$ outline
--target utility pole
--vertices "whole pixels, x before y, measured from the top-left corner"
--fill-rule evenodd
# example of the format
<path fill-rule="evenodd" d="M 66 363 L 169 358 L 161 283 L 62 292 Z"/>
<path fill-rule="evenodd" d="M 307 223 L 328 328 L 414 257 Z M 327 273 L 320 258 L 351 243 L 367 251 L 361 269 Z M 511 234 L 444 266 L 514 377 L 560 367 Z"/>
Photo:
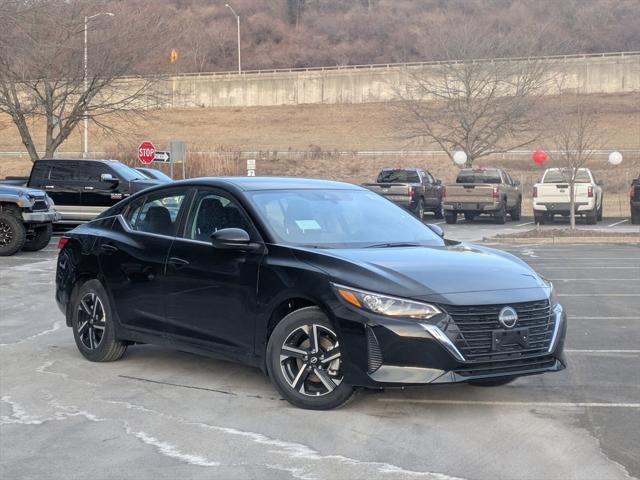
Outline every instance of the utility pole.
<path fill-rule="evenodd" d="M 242 73 L 241 64 L 241 54 L 240 31 L 240 17 L 235 11 L 229 4 L 225 4 L 225 7 L 229 8 L 233 14 L 236 18 L 237 24 L 237 43 L 238 65 L 238 73 L 240 74 Z"/>
<path fill-rule="evenodd" d="M 84 19 L 84 91 L 86 96 L 88 90 L 88 21 L 102 15 L 113 17 L 115 15 L 110 12 L 102 12 L 91 16 L 85 16 Z M 88 158 L 88 145 L 89 141 L 88 136 L 88 114 L 86 102 L 85 101 L 84 118 L 83 152 L 83 158 Z"/>

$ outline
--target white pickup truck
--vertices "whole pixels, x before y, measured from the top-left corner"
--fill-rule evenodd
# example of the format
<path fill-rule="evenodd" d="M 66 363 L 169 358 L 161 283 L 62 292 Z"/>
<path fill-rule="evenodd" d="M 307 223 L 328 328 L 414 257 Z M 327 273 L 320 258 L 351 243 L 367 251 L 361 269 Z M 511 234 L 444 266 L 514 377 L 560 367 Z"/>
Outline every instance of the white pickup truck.
<path fill-rule="evenodd" d="M 540 183 L 535 184 L 533 190 L 533 208 L 535 222 L 541 224 L 553 220 L 554 215 L 570 216 L 570 191 L 569 180 L 571 173 L 571 169 L 551 168 L 545 171 Z M 592 172 L 587 168 L 579 168 L 576 175 L 574 195 L 576 215 L 585 216 L 587 224 L 593 224 L 602 219 L 603 199 L 602 183 L 597 180 Z"/>

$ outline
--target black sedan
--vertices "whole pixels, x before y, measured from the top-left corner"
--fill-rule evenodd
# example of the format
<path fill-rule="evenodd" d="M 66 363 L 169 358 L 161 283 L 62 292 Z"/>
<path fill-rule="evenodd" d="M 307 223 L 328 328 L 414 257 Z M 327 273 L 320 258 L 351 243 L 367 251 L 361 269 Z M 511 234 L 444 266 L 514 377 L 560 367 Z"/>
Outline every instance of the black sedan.
<path fill-rule="evenodd" d="M 56 280 L 56 298 L 82 354 L 91 361 L 117 361 L 131 344 L 153 343 L 248 364 L 265 370 L 281 394 L 291 403 L 304 408 L 329 409 L 344 403 L 357 387 L 378 388 L 452 382 L 501 385 L 520 376 L 562 370 L 566 315 L 553 294 L 553 286 L 516 257 L 502 251 L 445 240 L 438 226 L 426 226 L 404 210 L 376 194 L 358 186 L 322 180 L 248 177 L 191 179 L 145 190 L 117 204 L 94 220 L 77 228 L 61 238 Z"/>

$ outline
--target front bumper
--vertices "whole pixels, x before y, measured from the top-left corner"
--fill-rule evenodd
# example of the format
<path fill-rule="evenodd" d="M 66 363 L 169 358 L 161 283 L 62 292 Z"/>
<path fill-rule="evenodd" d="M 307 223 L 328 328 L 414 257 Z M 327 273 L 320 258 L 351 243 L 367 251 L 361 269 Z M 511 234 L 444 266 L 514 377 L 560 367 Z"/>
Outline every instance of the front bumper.
<path fill-rule="evenodd" d="M 57 221 L 61 219 L 62 217 L 60 213 L 53 209 L 40 211 L 30 212 L 22 212 L 23 221 L 26 223 L 52 223 Z"/>
<path fill-rule="evenodd" d="M 442 329 L 435 325 L 424 322 L 403 320 L 381 317 L 369 318 L 364 329 L 364 345 L 358 347 L 353 344 L 357 341 L 347 333 L 345 340 L 345 347 L 349 353 L 351 365 L 346 372 L 347 380 L 354 385 L 372 388 L 395 387 L 416 385 L 463 382 L 474 380 L 529 375 L 562 370 L 567 364 L 563 351 L 566 332 L 566 314 L 561 305 L 557 305 L 550 311 L 554 321 L 552 335 L 547 348 L 534 354 L 515 355 L 497 360 L 482 361 L 468 360 L 461 352 Z M 354 348 L 363 349 L 367 355 L 354 355 Z"/>

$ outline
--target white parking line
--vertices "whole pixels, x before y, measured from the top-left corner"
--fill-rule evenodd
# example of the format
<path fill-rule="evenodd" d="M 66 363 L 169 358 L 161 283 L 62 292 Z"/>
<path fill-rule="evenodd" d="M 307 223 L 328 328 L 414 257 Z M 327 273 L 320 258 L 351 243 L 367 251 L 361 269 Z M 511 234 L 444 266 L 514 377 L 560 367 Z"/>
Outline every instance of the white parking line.
<path fill-rule="evenodd" d="M 531 222 L 521 223 L 523 224 L 518 224 L 517 227 L 520 227 L 533 224 L 535 223 L 532 221 Z"/>
<path fill-rule="evenodd" d="M 485 401 L 463 400 L 447 400 L 425 399 L 380 398 L 376 399 L 381 402 L 401 403 L 437 404 L 452 405 L 475 406 L 504 406 L 527 407 L 589 408 L 623 408 L 640 409 L 640 403 L 614 403 L 592 402 L 544 402 L 506 401 Z"/>
<path fill-rule="evenodd" d="M 640 294 L 630 294 L 618 293 L 592 294 L 557 294 L 557 296 L 562 297 L 640 297 Z"/>
<path fill-rule="evenodd" d="M 582 270 L 597 269 L 632 269 L 639 270 L 640 268 L 639 266 L 562 266 L 546 267 L 542 266 L 548 270 L 571 270 L 578 269 Z M 540 264 L 535 266 L 541 266 Z"/>
<path fill-rule="evenodd" d="M 617 350 L 595 349 L 564 349 L 564 352 L 573 353 L 584 353 L 591 354 L 589 353 L 611 354 L 611 353 L 618 354 L 620 353 L 625 354 L 640 354 L 640 350 Z"/>
<path fill-rule="evenodd" d="M 446 221 L 443 221 L 434 223 L 432 224 L 439 225 L 446 223 L 444 222 Z"/>
<path fill-rule="evenodd" d="M 568 319 L 571 320 L 640 320 L 640 317 L 626 316 L 613 316 L 609 317 L 601 316 L 569 316 Z"/>
<path fill-rule="evenodd" d="M 624 220 L 608 225 L 608 227 L 613 227 L 620 224 L 624 223 L 628 221 L 628 219 L 624 219 Z"/>

